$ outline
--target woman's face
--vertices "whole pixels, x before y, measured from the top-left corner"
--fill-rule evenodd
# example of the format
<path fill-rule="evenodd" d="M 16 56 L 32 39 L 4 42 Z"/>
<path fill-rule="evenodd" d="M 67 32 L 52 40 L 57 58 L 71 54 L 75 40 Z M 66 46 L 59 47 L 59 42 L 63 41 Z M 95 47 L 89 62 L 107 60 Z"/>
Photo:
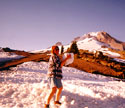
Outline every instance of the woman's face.
<path fill-rule="evenodd" d="M 57 55 L 59 55 L 59 48 L 57 46 L 54 50 L 54 53 Z"/>

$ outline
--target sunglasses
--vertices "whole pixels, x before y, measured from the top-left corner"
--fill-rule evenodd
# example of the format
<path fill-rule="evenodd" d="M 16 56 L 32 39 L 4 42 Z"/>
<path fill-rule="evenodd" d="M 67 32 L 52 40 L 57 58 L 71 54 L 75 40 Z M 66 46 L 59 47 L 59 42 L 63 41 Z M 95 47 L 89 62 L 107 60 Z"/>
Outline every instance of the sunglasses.
<path fill-rule="evenodd" d="M 56 47 L 55 50 L 58 51 L 60 49 Z"/>

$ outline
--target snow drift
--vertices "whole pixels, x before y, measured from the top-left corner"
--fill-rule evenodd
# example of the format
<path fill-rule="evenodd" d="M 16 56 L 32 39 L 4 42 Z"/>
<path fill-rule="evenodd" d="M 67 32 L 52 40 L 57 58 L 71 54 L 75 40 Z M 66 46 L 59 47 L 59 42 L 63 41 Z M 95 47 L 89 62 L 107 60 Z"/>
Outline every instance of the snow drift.
<path fill-rule="evenodd" d="M 125 108 L 125 83 L 121 81 L 119 81 L 115 78 L 107 77 L 99 75 L 92 74 L 72 68 L 68 67 L 63 67 L 63 74 L 64 76 L 63 81 L 63 85 L 64 87 L 60 101 L 63 103 L 60 107 L 61 108 Z M 47 81 L 46 73 L 47 73 L 48 64 L 44 62 L 38 62 L 40 63 L 34 62 L 28 62 L 20 65 L 8 71 L 2 71 L 0 74 L 0 108 L 43 108 L 43 105 L 49 92 L 49 87 Z M 54 103 L 53 105 L 54 98 L 53 98 L 50 104 L 51 108 L 55 108 Z"/>

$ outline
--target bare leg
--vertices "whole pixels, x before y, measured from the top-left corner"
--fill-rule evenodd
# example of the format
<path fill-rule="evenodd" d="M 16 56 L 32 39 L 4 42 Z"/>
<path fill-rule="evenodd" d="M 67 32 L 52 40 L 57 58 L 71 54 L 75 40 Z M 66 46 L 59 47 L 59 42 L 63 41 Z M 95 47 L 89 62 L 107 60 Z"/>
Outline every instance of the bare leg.
<path fill-rule="evenodd" d="M 56 97 L 55 101 L 59 101 L 59 100 L 63 87 L 59 88 L 57 88 Z"/>
<path fill-rule="evenodd" d="M 56 92 L 57 88 L 58 87 L 53 87 L 49 95 L 47 100 L 47 104 L 51 103 L 50 102 L 50 101 Z"/>

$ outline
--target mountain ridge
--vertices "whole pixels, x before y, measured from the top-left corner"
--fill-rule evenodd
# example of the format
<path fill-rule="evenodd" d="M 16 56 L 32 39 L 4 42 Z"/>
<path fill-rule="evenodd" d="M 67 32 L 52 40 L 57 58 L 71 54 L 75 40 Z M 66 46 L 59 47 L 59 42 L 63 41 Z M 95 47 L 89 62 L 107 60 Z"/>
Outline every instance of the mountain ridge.
<path fill-rule="evenodd" d="M 121 50 L 121 51 L 125 50 L 125 42 L 120 41 L 117 39 L 116 39 L 110 35 L 106 32 L 102 31 L 98 32 L 92 32 L 85 34 L 84 35 L 80 37 L 81 36 L 74 38 L 73 42 L 74 41 L 78 42 L 86 39 L 88 38 L 89 40 L 90 38 L 96 41 L 107 44 L 108 45 L 112 48 L 117 50 Z"/>

